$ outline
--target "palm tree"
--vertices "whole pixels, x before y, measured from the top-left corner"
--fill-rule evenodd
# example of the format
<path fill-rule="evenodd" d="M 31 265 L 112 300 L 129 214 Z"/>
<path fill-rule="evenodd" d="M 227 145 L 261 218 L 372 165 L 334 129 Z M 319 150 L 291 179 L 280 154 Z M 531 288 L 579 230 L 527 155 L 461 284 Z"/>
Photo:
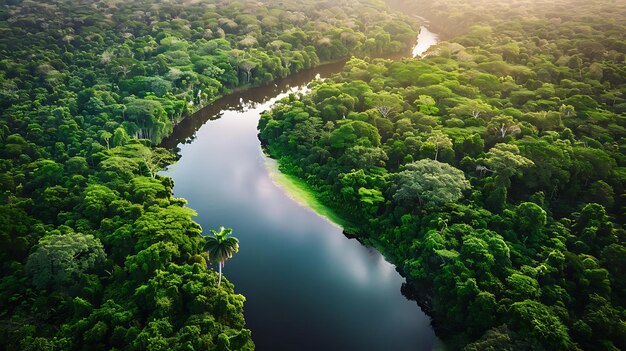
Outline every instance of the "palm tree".
<path fill-rule="evenodd" d="M 219 231 L 211 230 L 213 236 L 207 237 L 205 239 L 205 248 L 208 252 L 210 261 L 218 262 L 218 268 L 219 274 L 218 283 L 218 287 L 220 286 L 222 275 L 222 267 L 226 259 L 231 258 L 234 253 L 238 252 L 239 246 L 239 242 L 237 238 L 230 236 L 232 229 L 221 227 Z"/>

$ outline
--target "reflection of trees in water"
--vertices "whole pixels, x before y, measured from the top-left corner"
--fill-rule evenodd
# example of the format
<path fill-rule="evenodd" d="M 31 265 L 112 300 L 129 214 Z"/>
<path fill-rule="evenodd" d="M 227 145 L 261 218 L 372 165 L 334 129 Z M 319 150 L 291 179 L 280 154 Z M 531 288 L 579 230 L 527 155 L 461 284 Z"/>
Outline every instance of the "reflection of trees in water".
<path fill-rule="evenodd" d="M 196 137 L 196 133 L 204 124 L 210 120 L 216 120 L 222 117 L 224 111 L 246 112 L 247 110 L 254 109 L 274 98 L 279 95 L 292 91 L 294 87 L 298 87 L 308 85 L 311 81 L 329 76 L 342 70 L 345 62 L 338 62 L 336 63 L 324 65 L 310 70 L 300 72 L 290 77 L 265 85 L 259 87 L 251 88 L 247 90 L 234 92 L 219 99 L 212 104 L 207 106 L 188 116 L 175 126 L 172 134 L 162 142 L 160 146 L 174 150 L 178 144 L 190 144 Z"/>

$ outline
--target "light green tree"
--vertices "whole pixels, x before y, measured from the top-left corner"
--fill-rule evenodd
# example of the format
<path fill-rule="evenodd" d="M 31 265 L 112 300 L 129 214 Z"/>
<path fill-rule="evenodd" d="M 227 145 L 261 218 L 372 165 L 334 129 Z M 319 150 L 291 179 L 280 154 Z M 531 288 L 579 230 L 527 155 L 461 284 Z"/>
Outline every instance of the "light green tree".
<path fill-rule="evenodd" d="M 488 151 L 486 161 L 488 167 L 495 171 L 501 183 L 508 187 L 510 184 L 510 177 L 520 173 L 523 168 L 534 166 L 533 162 L 520 154 L 519 149 L 516 145 L 499 143 Z"/>
<path fill-rule="evenodd" d="M 420 205 L 426 205 L 437 206 L 442 205 L 456 201 L 462 197 L 462 191 L 469 188 L 471 184 L 465 179 L 464 172 L 448 164 L 428 159 L 423 159 L 406 165 L 404 170 L 397 174 L 397 183 L 399 187 L 393 196 L 394 200 L 401 202 L 413 202 L 417 199 Z"/>
<path fill-rule="evenodd" d="M 491 119 L 487 127 L 490 132 L 496 135 L 500 138 L 504 138 L 507 134 L 513 135 L 517 135 L 521 133 L 521 129 L 519 125 L 511 116 L 504 115 L 500 115 Z"/>
<path fill-rule="evenodd" d="M 427 142 L 432 143 L 435 147 L 435 153 L 434 160 L 438 159 L 439 152 L 441 149 L 452 148 L 453 142 L 448 136 L 448 135 L 439 130 L 434 130 L 430 135 L 427 140 Z"/>

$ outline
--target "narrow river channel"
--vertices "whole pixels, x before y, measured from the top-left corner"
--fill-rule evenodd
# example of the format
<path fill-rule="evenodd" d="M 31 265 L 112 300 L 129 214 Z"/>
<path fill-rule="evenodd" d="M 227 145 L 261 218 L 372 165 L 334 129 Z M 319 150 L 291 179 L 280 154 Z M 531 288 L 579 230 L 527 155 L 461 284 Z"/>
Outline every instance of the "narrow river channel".
<path fill-rule="evenodd" d="M 292 92 L 304 91 L 307 84 L 317 77 L 326 77 L 341 70 L 343 63 L 324 66 L 298 74 L 270 85 L 230 95 L 199 111 L 179 125 L 163 146 L 177 149 L 181 159 L 162 173 L 173 178 L 175 196 L 186 198 L 198 214 L 196 218 L 206 233 L 221 226 L 232 227 L 234 234 L 240 241 L 240 251 L 225 264 L 225 277 L 235 284 L 236 291 L 246 296 L 245 317 L 258 351 L 354 350 L 364 351 L 384 350 L 407 351 L 431 350 L 437 341 L 428 319 L 414 301 L 407 300 L 399 291 L 403 280 L 395 270 L 378 252 L 344 236 L 342 229 L 298 202 L 272 177 L 257 137 L 257 125 L 260 114 L 278 100 Z M 432 41 L 426 47 L 436 43 L 436 36 L 428 36 Z M 418 46 L 422 47 L 426 44 L 420 39 Z"/>

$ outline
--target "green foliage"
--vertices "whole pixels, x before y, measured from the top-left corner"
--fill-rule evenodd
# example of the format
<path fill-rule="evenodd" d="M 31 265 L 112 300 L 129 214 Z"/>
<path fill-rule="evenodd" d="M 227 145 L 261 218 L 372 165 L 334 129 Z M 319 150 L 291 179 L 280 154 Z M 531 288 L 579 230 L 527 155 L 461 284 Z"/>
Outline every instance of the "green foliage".
<path fill-rule="evenodd" d="M 394 200 L 401 203 L 406 202 L 413 203 L 418 200 L 419 205 L 425 205 L 436 207 L 457 201 L 462 195 L 462 191 L 469 188 L 469 183 L 465 178 L 463 172 L 447 164 L 432 160 L 425 159 L 405 165 L 404 170 L 398 173 L 396 182 L 399 187 L 393 196 Z"/>
<path fill-rule="evenodd" d="M 434 319 L 441 335 L 469 349 L 626 349 L 624 236 L 625 128 L 623 9 L 621 3 L 556 1 L 550 3 L 521 0 L 497 3 L 480 0 L 423 2 L 390 0 L 393 4 L 427 17 L 449 39 L 422 60 L 351 59 L 338 77 L 313 85 L 310 96 L 288 98 L 262 117 L 260 138 L 284 169 L 308 181 L 327 205 L 360 225 L 357 231 L 405 271 L 409 283 Z M 0 342 L 7 350 L 107 349 L 253 349 L 250 332 L 243 326 L 243 297 L 234 294 L 230 282 L 216 288 L 219 276 L 204 266 L 205 240 L 184 200 L 172 198 L 172 182 L 156 173 L 174 159 L 168 151 L 143 145 L 158 144 L 183 117 L 235 88 L 256 85 L 350 55 L 373 56 L 408 48 L 415 40 L 415 20 L 388 11 L 381 2 L 354 0 L 330 5 L 289 0 L 274 4 L 251 2 L 49 2 L 9 1 L 0 8 L 0 238 L 2 326 Z M 426 206 L 415 212 L 416 196 L 426 196 Z"/>
<path fill-rule="evenodd" d="M 243 297 L 234 294 L 230 282 L 214 289 L 219 276 L 205 267 L 206 252 L 200 226 L 191 219 L 196 214 L 172 195 L 172 181 L 157 174 L 164 167 L 176 161 L 172 152 L 157 147 L 183 118 L 234 89 L 257 86 L 330 61 L 346 60 L 351 55 L 381 55 L 408 49 L 416 38 L 417 21 L 412 18 L 389 10 L 383 2 L 354 0 L 335 5 L 296 1 L 263 4 L 254 1 L 196 2 L 73 2 L 53 0 L 46 3 L 11 1 L 0 4 L 0 203 L 0 302 L 2 306 L 0 342 L 6 350 L 135 350 L 254 349 L 250 331 L 243 326 Z M 297 129 L 286 141 L 292 147 L 310 146 L 329 135 L 315 132 L 329 119 L 339 119 L 364 103 L 365 90 L 358 99 L 344 93 L 327 97 L 324 118 L 307 118 L 315 113 L 306 109 L 291 116 Z M 354 148 L 349 155 L 353 163 L 368 162 L 373 170 L 387 161 L 377 130 L 365 119 L 353 122 Z M 384 195 L 375 187 L 363 183 L 360 197 L 373 209 L 384 202 Z M 321 151 L 319 159 L 331 156 Z"/>
<path fill-rule="evenodd" d="M 529 300 L 514 303 L 511 307 L 512 323 L 512 327 L 524 334 L 536 338 L 541 344 L 554 350 L 568 350 L 572 342 L 569 338 L 567 329 L 555 315 L 545 306 L 537 302 Z"/>
<path fill-rule="evenodd" d="M 623 254 L 624 240 L 624 148 L 624 58 L 622 5 L 601 1 L 582 5 L 566 0 L 546 4 L 524 0 L 496 3 L 486 0 L 417 2 L 406 0 L 388 1 L 402 11 L 414 10 L 430 19 L 433 27 L 447 38 L 422 59 L 384 60 L 350 59 L 342 73 L 313 86 L 310 94 L 279 103 L 261 119 L 259 136 L 270 154 L 281 161 L 281 169 L 306 181 L 325 204 L 356 224 L 360 239 L 379 248 L 407 277 L 406 291 L 418 299 L 451 349 L 500 350 L 616 349 L 624 346 L 623 321 L 626 315 Z M 301 118 L 321 118 L 327 123 L 316 123 L 305 148 L 297 148 L 287 142 L 298 129 L 287 116 L 296 111 L 307 111 Z M 380 147 L 356 131 L 356 121 L 374 126 L 380 136 Z"/>
<path fill-rule="evenodd" d="M 487 152 L 485 162 L 489 168 L 491 168 L 496 174 L 502 183 L 508 186 L 511 177 L 522 173 L 523 168 L 533 166 L 534 163 L 520 154 L 519 149 L 516 145 L 499 143 L 497 144 Z"/>
<path fill-rule="evenodd" d="M 209 259 L 216 262 L 220 262 L 224 263 L 225 260 L 232 257 L 232 254 L 238 252 L 239 246 L 237 238 L 230 236 L 233 229 L 221 227 L 219 232 L 211 229 L 213 236 L 207 237 L 205 239 L 205 248 L 209 253 Z"/>
<path fill-rule="evenodd" d="M 106 257 L 101 242 L 91 235 L 70 232 L 65 234 L 57 233 L 52 233 L 40 239 L 34 251 L 28 258 L 25 268 L 32 277 L 34 286 L 41 290 L 48 287 L 59 288 L 78 279 L 83 274 L 101 267 Z"/>
<path fill-rule="evenodd" d="M 239 248 L 239 242 L 237 238 L 231 236 L 232 230 L 231 228 L 227 228 L 221 227 L 219 231 L 211 230 L 213 236 L 207 237 L 205 239 L 205 250 L 207 250 L 209 255 L 209 260 L 218 263 L 219 271 L 218 288 L 221 282 L 222 272 L 222 267 L 227 259 L 231 258 L 234 253 L 238 252 Z"/>
<path fill-rule="evenodd" d="M 515 273 L 506 278 L 507 288 L 507 294 L 513 301 L 533 300 L 538 298 L 540 294 L 538 282 L 534 278 L 521 274 Z"/>
<path fill-rule="evenodd" d="M 352 121 L 343 124 L 331 134 L 329 140 L 331 146 L 335 148 L 346 148 L 353 145 L 358 142 L 366 145 L 367 146 L 372 146 L 376 147 L 380 145 L 380 136 L 376 128 L 370 124 L 362 121 Z"/>

